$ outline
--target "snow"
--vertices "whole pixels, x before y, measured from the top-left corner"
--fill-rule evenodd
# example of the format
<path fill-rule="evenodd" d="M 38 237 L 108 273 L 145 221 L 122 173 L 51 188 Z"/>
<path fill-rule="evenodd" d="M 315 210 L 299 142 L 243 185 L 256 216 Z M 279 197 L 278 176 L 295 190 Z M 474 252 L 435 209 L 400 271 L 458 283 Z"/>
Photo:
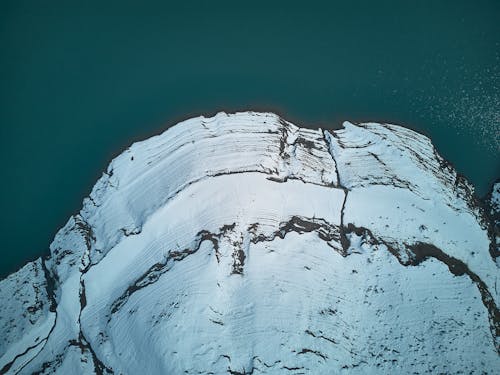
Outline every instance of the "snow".
<path fill-rule="evenodd" d="M 40 259 L 29 263 L 18 271 L 0 282 L 0 325 L 0 370 L 20 353 L 27 353 L 12 367 L 13 371 L 19 368 L 28 360 L 36 356 L 45 342 L 43 338 L 47 336 L 54 322 L 55 314 L 49 311 L 50 305 L 46 292 L 46 284 Z"/>
<path fill-rule="evenodd" d="M 365 374 L 491 372 L 500 366 L 499 349 L 492 318 L 499 299 L 497 288 L 498 268 L 489 250 L 488 220 L 472 195 L 472 188 L 437 153 L 428 138 L 400 126 L 374 123 L 360 124 L 344 123 L 343 129 L 332 131 L 302 129 L 271 113 L 244 112 L 189 119 L 146 141 L 136 143 L 113 160 L 86 200 L 80 213 L 71 217 L 52 242 L 50 258 L 36 260 L 0 282 L 0 335 L 0 373 L 146 373 L 150 374 L 347 373 Z M 411 265 L 413 246 L 420 244 L 432 245 L 445 255 Z M 32 316 L 18 317 L 27 308 L 24 301 L 44 303 Z M 453 274 L 450 261 L 463 263 L 467 272 Z M 18 297 L 10 301 L 9 296 L 15 289 Z M 25 350 L 38 341 L 36 348 Z"/>

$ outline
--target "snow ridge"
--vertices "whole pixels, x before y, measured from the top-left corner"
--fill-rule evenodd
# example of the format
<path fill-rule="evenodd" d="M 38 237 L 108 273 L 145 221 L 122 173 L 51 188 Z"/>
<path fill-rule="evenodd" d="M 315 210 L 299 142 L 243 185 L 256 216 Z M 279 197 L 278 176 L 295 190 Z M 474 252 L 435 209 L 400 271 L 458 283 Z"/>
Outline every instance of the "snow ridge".
<path fill-rule="evenodd" d="M 475 200 L 472 187 L 438 154 L 429 139 L 404 127 L 386 124 L 344 124 L 343 129 L 332 131 L 302 129 L 272 113 L 244 112 L 189 119 L 148 140 L 136 143 L 113 160 L 81 208 L 56 235 L 47 258 L 35 260 L 0 282 L 0 335 L 0 373 L 40 374 L 53 373 L 111 374 L 146 373 L 246 374 L 257 373 L 360 373 L 489 372 L 500 366 L 500 325 L 498 280 L 498 250 L 494 219 L 498 188 L 494 190 L 485 209 Z"/>

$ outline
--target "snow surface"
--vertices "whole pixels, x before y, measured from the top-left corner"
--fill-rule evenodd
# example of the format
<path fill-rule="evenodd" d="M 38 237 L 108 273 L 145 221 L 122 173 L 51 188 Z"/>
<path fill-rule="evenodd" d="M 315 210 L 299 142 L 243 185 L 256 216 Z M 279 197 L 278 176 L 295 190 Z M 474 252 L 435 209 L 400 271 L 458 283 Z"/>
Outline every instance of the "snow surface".
<path fill-rule="evenodd" d="M 30 263 L 0 282 L 0 373 L 117 374 L 209 374 L 454 373 L 492 373 L 500 367 L 497 252 L 492 220 L 474 197 L 472 187 L 439 156 L 428 138 L 396 125 L 344 123 L 343 129 L 332 131 L 302 129 L 270 113 L 244 112 L 189 119 L 150 139 L 136 143 L 113 160 L 77 214 L 56 234 L 48 257 Z M 492 209 L 498 205 L 498 188 L 489 201 Z"/>

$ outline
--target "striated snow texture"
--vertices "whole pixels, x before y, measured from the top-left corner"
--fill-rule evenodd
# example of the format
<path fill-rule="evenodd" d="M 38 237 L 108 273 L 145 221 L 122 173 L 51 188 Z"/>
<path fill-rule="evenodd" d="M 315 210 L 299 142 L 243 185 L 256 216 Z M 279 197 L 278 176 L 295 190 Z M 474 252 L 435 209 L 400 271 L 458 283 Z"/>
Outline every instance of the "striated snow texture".
<path fill-rule="evenodd" d="M 0 374 L 311 374 L 496 373 L 500 367 L 500 349 L 498 220 L 500 184 L 496 184 L 486 203 L 475 200 L 472 187 L 438 154 L 427 137 L 399 126 L 373 123 L 357 124 L 345 122 L 339 131 L 304 130 L 270 113 L 247 112 L 195 118 L 178 124 L 162 134 L 134 144 L 114 160 L 83 203 L 83 207 L 57 234 L 47 257 L 35 260 L 0 282 Z"/>

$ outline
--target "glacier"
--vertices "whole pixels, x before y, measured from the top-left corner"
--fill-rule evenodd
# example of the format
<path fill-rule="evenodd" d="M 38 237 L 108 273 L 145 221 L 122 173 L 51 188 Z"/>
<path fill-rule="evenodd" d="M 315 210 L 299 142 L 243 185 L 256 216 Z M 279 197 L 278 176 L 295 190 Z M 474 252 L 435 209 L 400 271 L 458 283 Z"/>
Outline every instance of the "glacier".
<path fill-rule="evenodd" d="M 344 122 L 340 130 L 303 129 L 272 113 L 241 112 L 188 119 L 149 139 L 135 143 L 112 161 L 85 200 L 80 212 L 72 216 L 51 242 L 49 254 L 29 263 L 0 282 L 0 374 L 282 374 L 495 373 L 500 369 L 499 258 L 500 183 L 495 184 L 487 200 L 476 199 L 472 186 L 438 153 L 429 138 L 399 125 Z"/>

